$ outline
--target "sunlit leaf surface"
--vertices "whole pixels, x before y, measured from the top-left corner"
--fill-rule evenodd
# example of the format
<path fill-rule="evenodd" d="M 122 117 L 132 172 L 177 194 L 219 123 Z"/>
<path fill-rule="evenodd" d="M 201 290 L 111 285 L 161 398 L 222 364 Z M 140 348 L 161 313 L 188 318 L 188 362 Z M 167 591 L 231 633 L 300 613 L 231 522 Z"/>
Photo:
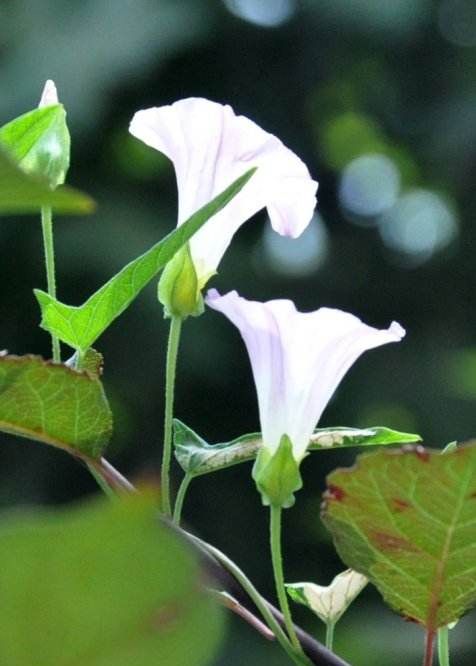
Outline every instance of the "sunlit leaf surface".
<path fill-rule="evenodd" d="M 197 476 L 229 467 L 244 462 L 254 460 L 262 444 L 261 433 L 253 433 L 244 435 L 229 442 L 214 444 L 209 444 L 190 428 L 176 418 L 174 424 L 174 438 L 175 456 L 184 471 L 193 476 Z M 383 427 L 374 427 L 363 429 L 338 427 L 316 429 L 312 436 L 309 447 L 309 451 L 316 451 L 359 446 L 391 445 L 416 442 L 421 440 L 419 435 L 400 432 Z"/>
<path fill-rule="evenodd" d="M 393 609 L 433 631 L 456 620 L 476 602 L 476 445 L 472 443 L 445 454 L 419 447 L 398 451 L 381 451 L 360 456 L 354 468 L 337 470 L 329 475 L 323 515 L 324 522 L 332 533 L 337 550 L 345 563 L 368 577 L 377 587 Z"/>
<path fill-rule="evenodd" d="M 99 457 L 109 441 L 112 433 L 112 415 L 101 383 L 97 376 L 87 372 L 78 372 L 64 365 L 56 364 L 35 356 L 18 356 L 0 355 L 0 427 L 1 431 L 46 443 L 74 453 L 78 453 L 95 458 Z"/>

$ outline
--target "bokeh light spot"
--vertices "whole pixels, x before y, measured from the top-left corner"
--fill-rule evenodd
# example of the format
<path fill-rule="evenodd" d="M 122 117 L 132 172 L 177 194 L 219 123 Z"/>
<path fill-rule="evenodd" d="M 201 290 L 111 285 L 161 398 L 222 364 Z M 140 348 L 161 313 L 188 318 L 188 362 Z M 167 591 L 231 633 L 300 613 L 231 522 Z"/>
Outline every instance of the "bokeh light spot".
<path fill-rule="evenodd" d="M 417 266 L 431 258 L 433 254 L 443 249 L 458 235 L 458 224 L 456 215 L 442 196 L 435 192 L 422 189 L 415 189 L 401 196 L 393 207 L 382 216 L 379 227 L 382 238 L 387 247 L 403 255 L 405 264 L 409 266 Z"/>
<path fill-rule="evenodd" d="M 386 155 L 375 154 L 371 155 L 364 155 L 351 161 L 343 171 L 339 188 L 339 197 L 342 208 L 358 218 L 352 218 L 356 223 L 365 224 L 374 223 L 369 218 L 379 215 L 394 205 L 399 194 L 400 188 L 400 174 L 394 163 Z"/>
<path fill-rule="evenodd" d="M 265 226 L 262 239 L 265 259 L 270 269 L 277 273 L 291 277 L 304 277 L 313 273 L 323 265 L 329 253 L 329 242 L 328 233 L 322 220 L 316 213 L 305 231 L 297 239 L 281 236 L 274 231 L 269 223 Z"/>
<path fill-rule="evenodd" d="M 441 367 L 441 382 L 446 392 L 457 398 L 463 399 L 476 400 L 476 347 L 469 347 L 451 351 L 440 361 Z"/>
<path fill-rule="evenodd" d="M 276 27 L 281 25 L 288 21 L 293 15 L 296 9 L 296 0 L 224 0 L 224 3 L 228 10 L 236 16 L 251 23 L 264 27 Z"/>
<path fill-rule="evenodd" d="M 336 169 L 341 169 L 351 160 L 365 153 L 383 153 L 386 148 L 386 140 L 380 128 L 372 119 L 358 113 L 348 112 L 339 115 L 331 120 L 324 126 L 320 141 L 324 159 L 330 166 Z"/>

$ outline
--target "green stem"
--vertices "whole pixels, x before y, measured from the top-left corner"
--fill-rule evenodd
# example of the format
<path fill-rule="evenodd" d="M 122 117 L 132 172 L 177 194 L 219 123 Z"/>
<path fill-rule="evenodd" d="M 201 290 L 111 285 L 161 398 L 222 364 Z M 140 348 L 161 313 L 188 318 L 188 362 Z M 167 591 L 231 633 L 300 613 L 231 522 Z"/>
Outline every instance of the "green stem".
<path fill-rule="evenodd" d="M 166 369 L 165 402 L 164 431 L 162 463 L 161 472 L 161 502 L 163 513 L 170 518 L 172 514 L 170 495 L 170 468 L 172 449 L 172 434 L 175 380 L 178 349 L 179 345 L 182 322 L 182 318 L 175 316 L 171 317 L 167 352 Z"/>
<path fill-rule="evenodd" d="M 83 351 L 79 349 L 76 350 L 76 355 L 75 368 L 77 371 L 81 371 L 82 369 L 86 353 L 86 352 Z"/>
<path fill-rule="evenodd" d="M 115 468 L 104 458 L 97 459 L 93 459 L 86 456 L 81 457 L 100 487 L 106 495 L 112 498 L 124 493 L 128 494 L 137 492 L 134 486 Z"/>
<path fill-rule="evenodd" d="M 335 623 L 330 621 L 326 623 L 326 635 L 325 644 L 327 648 L 331 651 L 333 651 L 334 632 L 335 624 Z"/>
<path fill-rule="evenodd" d="M 310 662 L 304 654 L 299 643 L 297 649 L 291 644 L 285 633 L 271 612 L 266 602 L 243 571 L 229 558 L 218 549 L 187 532 L 188 537 L 194 541 L 223 565 L 223 567 L 229 571 L 249 596 L 274 634 L 283 649 L 293 662 L 299 666 L 309 666 Z"/>
<path fill-rule="evenodd" d="M 281 527 L 282 509 L 280 506 L 270 505 L 270 541 L 272 561 L 276 590 L 286 629 L 290 640 L 293 646 L 296 650 L 301 651 L 301 647 L 294 628 L 285 587 L 284 580 L 281 544 Z"/>
<path fill-rule="evenodd" d="M 98 485 L 107 497 L 114 499 L 117 497 L 116 493 L 108 482 L 104 478 L 92 463 L 86 463 L 89 471 L 94 478 Z"/>
<path fill-rule="evenodd" d="M 174 510 L 173 517 L 173 522 L 178 526 L 180 525 L 181 519 L 182 510 L 185 497 L 189 486 L 193 478 L 190 474 L 185 474 L 177 493 Z"/>
<path fill-rule="evenodd" d="M 43 239 L 45 261 L 47 280 L 47 286 L 48 294 L 56 299 L 56 288 L 55 265 L 53 234 L 52 211 L 51 206 L 43 206 L 41 209 L 41 216 Z M 56 336 L 52 335 L 52 346 L 53 362 L 61 362 L 59 339 Z"/>
<path fill-rule="evenodd" d="M 448 626 L 438 629 L 438 657 L 440 666 L 450 666 L 449 653 L 449 631 Z"/>

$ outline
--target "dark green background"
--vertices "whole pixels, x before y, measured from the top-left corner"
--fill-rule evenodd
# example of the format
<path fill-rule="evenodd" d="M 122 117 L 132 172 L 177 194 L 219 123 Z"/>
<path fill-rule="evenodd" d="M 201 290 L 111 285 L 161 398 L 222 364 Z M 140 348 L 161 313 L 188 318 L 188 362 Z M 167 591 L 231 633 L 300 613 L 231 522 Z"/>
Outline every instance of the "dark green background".
<path fill-rule="evenodd" d="M 368 353 L 350 372 L 323 416 L 321 425 L 388 426 L 421 433 L 430 447 L 470 438 L 476 432 L 476 328 L 474 250 L 476 131 L 476 9 L 473 0 L 236 0 L 232 2 L 189 0 L 83 0 L 79 2 L 3 0 L 0 6 L 0 124 L 37 105 L 45 78 L 54 78 L 68 112 L 73 144 L 69 182 L 90 192 L 99 204 L 93 217 L 57 219 L 56 230 L 59 297 L 77 305 L 121 267 L 174 227 L 177 203 L 173 169 L 166 160 L 127 136 L 127 126 L 135 110 L 194 95 L 225 102 L 277 135 L 304 159 L 320 184 L 315 233 L 301 244 L 290 241 L 287 263 L 276 261 L 276 239 L 267 232 L 264 212 L 240 229 L 212 285 L 224 291 L 233 288 L 250 298 L 290 297 L 304 310 L 324 305 L 347 309 L 380 328 L 396 318 L 408 331 L 404 342 Z M 135 478 L 157 476 L 161 435 L 164 361 L 167 327 L 151 286 L 97 343 L 106 360 L 104 381 L 115 412 L 116 429 L 109 456 L 120 469 Z M 177 415 L 210 441 L 221 441 L 258 428 L 256 401 L 247 357 L 237 332 L 218 314 L 211 312 L 185 325 L 177 388 Z M 251 481 L 248 465 L 195 481 L 185 507 L 185 517 L 196 530 L 232 555 L 268 595 L 273 596 L 267 545 L 267 518 Z M 1 219 L 0 304 L 0 346 L 16 353 L 49 353 L 49 338 L 38 328 L 39 314 L 31 288 L 45 286 L 39 221 L 33 218 Z M 96 490 L 87 473 L 62 453 L 25 441 L 1 436 L 0 505 L 68 502 Z M 303 465 L 305 484 L 296 507 L 286 513 L 286 568 L 289 581 L 307 580 L 325 584 L 342 568 L 318 516 L 325 474 L 337 465 L 353 463 L 354 452 L 313 454 Z M 367 589 L 337 629 L 337 650 L 355 666 L 418 664 L 423 634 L 384 608 L 377 594 Z M 288 663 L 278 650 L 234 619 L 218 666 Z M 454 665 L 473 664 L 476 656 L 473 613 L 452 632 Z M 295 615 L 322 638 L 323 628 L 300 608 Z M 407 250 L 395 250 L 387 238 L 403 233 Z M 379 215 L 358 215 L 359 210 L 380 209 Z M 341 192 L 351 195 L 346 209 Z"/>

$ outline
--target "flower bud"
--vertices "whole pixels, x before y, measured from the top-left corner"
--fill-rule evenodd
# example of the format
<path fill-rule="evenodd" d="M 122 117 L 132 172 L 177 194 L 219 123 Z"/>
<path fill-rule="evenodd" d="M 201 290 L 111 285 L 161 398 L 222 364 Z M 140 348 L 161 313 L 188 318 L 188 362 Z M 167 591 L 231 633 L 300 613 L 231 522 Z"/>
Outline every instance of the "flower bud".
<path fill-rule="evenodd" d="M 23 161 L 22 167 L 46 178 L 53 189 L 64 183 L 70 162 L 70 137 L 66 122 L 66 113 L 63 105 L 59 103 L 56 87 L 53 81 L 49 80 L 45 84 L 39 104 L 39 110 L 49 113 L 49 123 L 45 130 L 36 143 L 33 150 L 29 154 L 27 162 Z"/>
<path fill-rule="evenodd" d="M 166 317 L 176 317 L 185 318 L 189 316 L 197 316 L 203 313 L 203 299 L 199 288 L 196 271 L 191 257 L 189 245 L 185 244 L 167 264 L 160 278 L 158 288 L 158 299 L 164 306 L 164 313 Z"/>
<path fill-rule="evenodd" d="M 298 464 L 294 458 L 292 444 L 288 436 L 284 435 L 281 439 L 279 446 L 274 452 L 265 445 L 260 449 L 253 468 L 252 475 L 261 494 L 263 504 L 285 508 L 291 507 L 295 503 L 294 493 L 303 486 Z"/>

